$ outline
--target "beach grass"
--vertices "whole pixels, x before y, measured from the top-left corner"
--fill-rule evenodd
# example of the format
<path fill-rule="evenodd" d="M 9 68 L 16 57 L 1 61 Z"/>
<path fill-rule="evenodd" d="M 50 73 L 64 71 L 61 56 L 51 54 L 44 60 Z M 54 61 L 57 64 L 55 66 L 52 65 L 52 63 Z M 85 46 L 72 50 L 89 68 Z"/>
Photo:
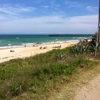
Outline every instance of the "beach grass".
<path fill-rule="evenodd" d="M 50 95 L 52 91 L 60 92 L 59 91 L 63 84 L 67 84 L 73 82 L 73 78 L 72 77 L 80 70 L 85 72 L 92 69 L 93 68 L 98 64 L 96 61 L 92 61 L 88 59 L 83 55 L 81 55 L 77 57 L 75 57 L 69 52 L 71 47 L 67 47 L 67 48 L 60 50 L 62 49 L 53 50 L 43 54 L 39 54 L 35 56 L 30 57 L 23 59 L 14 59 L 0 64 L 0 88 L 1 86 L 0 93 L 0 100 L 9 100 L 13 99 L 18 100 L 27 100 L 25 97 L 27 98 L 27 93 L 28 95 L 28 100 L 32 100 L 30 99 L 39 100 L 46 100 L 52 95 Z M 65 56 L 63 59 L 58 59 L 60 58 L 56 55 L 59 53 L 61 53 L 60 57 L 64 52 Z"/>

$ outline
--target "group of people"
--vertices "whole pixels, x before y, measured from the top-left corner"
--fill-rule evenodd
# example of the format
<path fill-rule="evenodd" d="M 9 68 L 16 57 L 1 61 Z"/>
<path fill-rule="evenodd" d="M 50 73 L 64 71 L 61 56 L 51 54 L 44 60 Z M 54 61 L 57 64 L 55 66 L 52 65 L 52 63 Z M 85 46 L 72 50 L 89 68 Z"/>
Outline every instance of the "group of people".
<path fill-rule="evenodd" d="M 48 47 L 46 46 L 42 48 L 42 47 L 41 45 L 40 49 L 46 49 Z"/>

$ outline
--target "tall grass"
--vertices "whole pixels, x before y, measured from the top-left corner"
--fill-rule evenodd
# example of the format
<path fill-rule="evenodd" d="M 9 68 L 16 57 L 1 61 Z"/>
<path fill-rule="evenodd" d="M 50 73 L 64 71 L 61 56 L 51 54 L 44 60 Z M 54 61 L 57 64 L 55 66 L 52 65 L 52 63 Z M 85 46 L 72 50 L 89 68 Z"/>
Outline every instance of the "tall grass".
<path fill-rule="evenodd" d="M 36 55 L 36 56 L 24 59 L 20 59 L 10 60 L 9 62 L 5 62 L 0 64 L 0 88 L 1 86 L 0 93 L 0 100 L 5 100 L 10 99 L 14 96 L 17 96 L 24 92 L 29 91 L 30 91 L 34 94 L 44 93 L 44 94 L 52 90 L 50 89 L 55 88 L 55 86 L 58 81 L 59 77 L 61 78 L 62 74 L 64 76 L 68 76 L 73 74 L 79 67 L 82 68 L 86 69 L 91 68 L 91 65 L 95 64 L 95 62 L 88 60 L 83 57 L 79 57 L 75 58 L 69 53 L 69 49 L 71 48 L 65 48 L 67 49 L 59 50 L 54 50 L 44 54 Z M 63 52 L 69 55 L 62 60 L 60 59 L 57 60 L 55 56 L 56 53 L 60 53 L 58 52 Z M 46 85 L 47 84 L 49 85 Z"/>

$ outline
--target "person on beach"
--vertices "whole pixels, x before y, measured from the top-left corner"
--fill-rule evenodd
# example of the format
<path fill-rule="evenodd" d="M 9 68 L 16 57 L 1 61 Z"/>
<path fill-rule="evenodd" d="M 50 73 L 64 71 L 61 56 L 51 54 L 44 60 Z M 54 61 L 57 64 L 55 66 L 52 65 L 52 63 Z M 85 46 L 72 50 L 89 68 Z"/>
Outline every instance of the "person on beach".
<path fill-rule="evenodd" d="M 23 46 L 26 47 L 26 44 Z"/>
<path fill-rule="evenodd" d="M 46 49 L 48 47 L 46 46 L 42 49 Z"/>

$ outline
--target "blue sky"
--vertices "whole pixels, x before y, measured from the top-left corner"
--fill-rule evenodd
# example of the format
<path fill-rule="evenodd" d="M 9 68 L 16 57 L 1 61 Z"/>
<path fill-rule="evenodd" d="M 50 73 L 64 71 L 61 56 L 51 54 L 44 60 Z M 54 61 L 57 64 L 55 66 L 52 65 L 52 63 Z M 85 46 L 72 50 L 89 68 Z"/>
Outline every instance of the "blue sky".
<path fill-rule="evenodd" d="M 84 34 L 91 33 L 93 34 L 94 33 L 98 30 L 98 0 L 0 0 L 0 34 L 18 34 L 43 34 L 60 33 L 58 34 L 65 33 L 71 33 L 69 34 L 76 33 L 80 33 Z"/>

